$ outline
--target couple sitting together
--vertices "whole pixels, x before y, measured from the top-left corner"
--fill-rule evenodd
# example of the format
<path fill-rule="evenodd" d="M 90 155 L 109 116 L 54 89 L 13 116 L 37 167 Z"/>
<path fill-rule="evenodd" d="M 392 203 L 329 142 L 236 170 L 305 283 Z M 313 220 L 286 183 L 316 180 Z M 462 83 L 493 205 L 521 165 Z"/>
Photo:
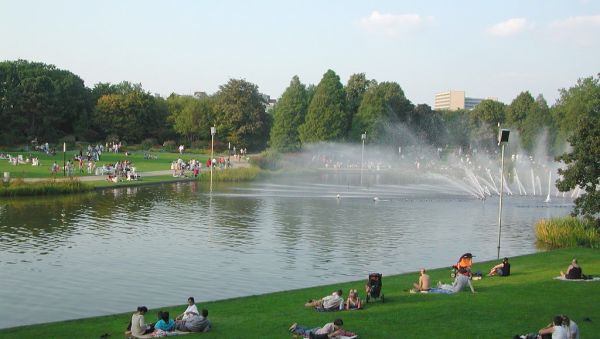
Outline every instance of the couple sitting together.
<path fill-rule="evenodd" d="M 469 273 L 465 268 L 460 268 L 457 273 L 454 281 L 452 285 L 439 283 L 437 288 L 430 288 L 430 282 L 429 275 L 427 274 L 425 269 L 421 269 L 418 283 L 413 284 L 413 289 L 409 290 L 413 293 L 423 292 L 424 293 L 437 293 L 450 294 L 459 292 L 468 286 L 471 289 L 472 293 L 476 293 L 471 283 Z"/>
<path fill-rule="evenodd" d="M 340 290 L 334 291 L 332 294 L 316 300 L 310 299 L 305 305 L 305 307 L 313 307 L 319 310 L 326 311 L 330 311 L 358 309 L 362 309 L 362 303 L 359 297 L 356 289 L 351 289 L 348 298 L 345 303 L 342 297 L 344 291 Z"/>
<path fill-rule="evenodd" d="M 188 306 L 186 310 L 174 320 L 169 319 L 169 312 L 159 311 L 157 315 L 159 321 L 146 325 L 144 316 L 148 311 L 147 306 L 141 306 L 137 308 L 137 312 L 134 313 L 125 333 L 127 336 L 136 337 L 161 337 L 168 336 L 172 331 L 191 332 L 207 332 L 212 325 L 208 319 L 208 310 L 203 309 L 200 315 L 194 301 L 194 297 L 188 299 Z"/>

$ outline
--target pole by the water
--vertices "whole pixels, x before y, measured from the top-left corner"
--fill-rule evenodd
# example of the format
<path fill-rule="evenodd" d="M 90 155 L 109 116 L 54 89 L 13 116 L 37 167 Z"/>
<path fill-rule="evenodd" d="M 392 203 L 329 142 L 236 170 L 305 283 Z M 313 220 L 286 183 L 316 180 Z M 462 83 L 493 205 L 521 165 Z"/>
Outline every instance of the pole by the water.
<path fill-rule="evenodd" d="M 502 144 L 501 153 L 501 165 L 500 186 L 499 207 L 498 223 L 499 229 L 498 237 L 497 256 L 498 260 L 500 257 L 501 231 L 501 227 L 502 223 L 501 224 L 502 208 L 503 189 L 504 183 L 504 150 L 505 146 L 503 142 Z"/>
<path fill-rule="evenodd" d="M 213 169 L 214 165 L 213 161 L 214 147 L 214 133 L 211 133 L 211 147 L 210 170 L 210 191 L 212 194 L 213 180 Z"/>
<path fill-rule="evenodd" d="M 63 145 L 63 177 L 67 176 L 66 175 L 66 141 Z"/>

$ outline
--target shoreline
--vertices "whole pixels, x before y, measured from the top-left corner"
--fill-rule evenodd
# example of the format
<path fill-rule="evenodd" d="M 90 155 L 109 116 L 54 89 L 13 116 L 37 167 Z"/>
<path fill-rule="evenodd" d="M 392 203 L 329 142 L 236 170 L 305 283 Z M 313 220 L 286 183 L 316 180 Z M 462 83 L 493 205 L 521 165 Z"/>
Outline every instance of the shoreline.
<path fill-rule="evenodd" d="M 213 330 L 199 335 L 210 338 L 233 337 L 258 338 L 275 338 L 290 337 L 286 330 L 292 322 L 320 325 L 337 317 L 343 317 L 347 329 L 358 333 L 361 338 L 385 338 L 396 337 L 395 333 L 407 333 L 411 338 L 442 337 L 451 337 L 457 326 L 462 327 L 466 337 L 475 337 L 484 333 L 494 333 L 501 337 L 533 331 L 544 326 L 555 313 L 567 313 L 577 322 L 585 334 L 600 333 L 600 322 L 582 322 L 588 316 L 594 318 L 596 306 L 600 299 L 600 295 L 594 292 L 600 283 L 591 282 L 575 283 L 552 280 L 574 255 L 579 259 L 588 275 L 600 273 L 600 261 L 599 250 L 575 248 L 549 251 L 512 257 L 513 273 L 510 277 L 486 277 L 473 283 L 477 293 L 463 292 L 453 296 L 420 294 L 411 294 L 406 291 L 419 275 L 416 271 L 394 275 L 384 276 L 383 283 L 386 302 L 374 301 L 359 312 L 345 311 L 330 313 L 321 313 L 301 306 L 307 298 L 330 294 L 332 289 L 342 288 L 345 292 L 350 288 L 359 288 L 359 293 L 364 298 L 362 287 L 366 278 L 358 281 L 348 281 L 240 297 L 198 302 L 198 306 L 210 310 L 209 318 L 213 323 Z M 42 333 L 47 337 L 97 337 L 104 333 L 120 336 L 136 305 L 128 312 L 83 318 L 10 327 L 0 329 L 0 337 L 34 338 Z M 446 282 L 450 280 L 448 266 L 429 270 L 432 284 L 439 280 Z M 184 305 L 154 307 L 146 316 L 147 321 L 154 321 L 154 313 L 159 310 L 169 310 L 173 316 L 183 309 Z M 497 260 L 474 263 L 473 271 L 481 270 L 484 274 Z M 428 321 L 432 318 L 453 320 L 454 325 L 449 327 Z M 555 293 L 561 293 L 561 298 L 554 298 Z M 252 327 L 248 322 L 257 322 Z M 406 321 L 398 323 L 401 318 Z"/>

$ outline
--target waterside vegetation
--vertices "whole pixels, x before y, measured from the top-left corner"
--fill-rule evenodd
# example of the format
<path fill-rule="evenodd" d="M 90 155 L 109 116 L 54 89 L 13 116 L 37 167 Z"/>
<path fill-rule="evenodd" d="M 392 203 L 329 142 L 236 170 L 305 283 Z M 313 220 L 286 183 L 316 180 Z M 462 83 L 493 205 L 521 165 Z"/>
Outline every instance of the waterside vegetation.
<path fill-rule="evenodd" d="M 51 180 L 29 183 L 25 182 L 21 179 L 16 179 L 9 182 L 3 182 L 0 186 L 0 197 L 33 196 L 50 195 L 69 194 L 89 192 L 93 190 L 94 186 L 80 181 L 76 179 L 58 180 Z"/>
<path fill-rule="evenodd" d="M 338 317 L 342 318 L 346 329 L 358 333 L 362 339 L 407 337 L 414 338 L 448 338 L 456 336 L 457 330 L 463 338 L 509 338 L 515 335 L 536 331 L 548 324 L 552 316 L 562 313 L 568 314 L 579 326 L 584 337 L 590 337 L 600 332 L 600 322 L 597 318 L 597 306 L 600 302 L 600 294 L 596 293 L 599 282 L 584 282 L 578 283 L 553 280 L 560 270 L 565 270 L 571 260 L 576 257 L 579 261 L 585 274 L 600 275 L 600 253 L 595 249 L 573 248 L 539 253 L 511 258 L 512 272 L 511 277 L 495 277 L 473 282 L 477 293 L 462 292 L 456 295 L 411 294 L 406 291 L 418 277 L 418 272 L 392 276 L 383 275 L 384 304 L 378 301 L 366 305 L 365 310 L 321 313 L 302 306 L 307 299 L 326 295 L 341 287 L 346 293 L 351 287 L 362 291 L 365 280 L 210 302 L 198 302 L 198 307 L 207 308 L 214 327 L 211 332 L 188 336 L 192 338 L 292 338 L 286 329 L 295 321 L 310 326 L 320 326 Z M 132 305 L 132 311 L 122 314 L 5 329 L 0 330 L 0 338 L 96 338 L 106 333 L 119 338 L 137 305 Z M 181 313 L 185 306 L 157 307 L 148 295 L 148 306 L 152 308 L 147 314 L 146 321 L 154 321 L 154 316 L 158 310 L 165 310 L 173 314 Z M 450 282 L 449 267 L 429 271 L 432 281 Z M 486 272 L 497 261 L 474 263 L 474 269 Z"/>
<path fill-rule="evenodd" d="M 567 217 L 547 219 L 542 219 L 536 222 L 534 226 L 536 236 L 539 242 L 550 248 L 585 247 L 596 248 L 600 248 L 600 232 L 595 226 L 595 222 L 592 220 L 567 216 Z"/>

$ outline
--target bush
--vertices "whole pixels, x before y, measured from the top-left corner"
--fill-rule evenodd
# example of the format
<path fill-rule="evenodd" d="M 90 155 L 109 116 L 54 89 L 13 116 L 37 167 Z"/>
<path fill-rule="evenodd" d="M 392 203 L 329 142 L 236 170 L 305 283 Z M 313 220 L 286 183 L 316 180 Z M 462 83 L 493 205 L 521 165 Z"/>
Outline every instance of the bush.
<path fill-rule="evenodd" d="M 176 146 L 176 142 L 173 140 L 165 140 L 163 144 L 163 150 L 168 152 L 172 152 L 175 151 Z"/>
<path fill-rule="evenodd" d="M 59 140 L 59 144 L 57 148 L 57 152 L 58 152 L 60 148 L 61 152 L 62 150 L 63 143 L 66 143 L 67 147 L 68 148 L 72 148 L 75 146 L 76 140 L 75 136 L 71 135 L 66 135 L 68 136 L 65 136 Z"/>
<path fill-rule="evenodd" d="M 115 134 L 111 134 L 106 137 L 106 142 L 109 143 L 118 143 L 120 140 L 119 136 Z"/>
<path fill-rule="evenodd" d="M 141 145 L 142 149 L 147 150 L 151 149 L 154 145 L 158 144 L 157 140 L 154 138 L 145 138 L 141 143 Z"/>
<path fill-rule="evenodd" d="M 281 153 L 272 150 L 268 150 L 258 155 L 251 157 L 250 163 L 262 169 L 267 170 L 276 170 L 281 168 Z"/>
<path fill-rule="evenodd" d="M 0 186 L 0 196 L 10 197 L 21 196 L 34 196 L 47 195 L 66 194 L 87 192 L 93 190 L 93 186 L 83 183 L 76 179 L 72 179 L 61 181 L 50 180 L 32 183 L 27 183 L 20 179 L 15 179 L 10 181 L 10 183 Z"/>
<path fill-rule="evenodd" d="M 600 234 L 595 227 L 594 223 L 589 221 L 568 216 L 570 217 L 547 219 L 540 219 L 534 226 L 537 240 L 550 248 L 583 247 L 600 248 Z"/>
<path fill-rule="evenodd" d="M 260 169 L 256 167 L 250 167 L 246 168 L 239 168 L 220 170 L 213 170 L 213 180 L 219 182 L 233 182 L 250 181 L 256 179 L 261 173 Z"/>

